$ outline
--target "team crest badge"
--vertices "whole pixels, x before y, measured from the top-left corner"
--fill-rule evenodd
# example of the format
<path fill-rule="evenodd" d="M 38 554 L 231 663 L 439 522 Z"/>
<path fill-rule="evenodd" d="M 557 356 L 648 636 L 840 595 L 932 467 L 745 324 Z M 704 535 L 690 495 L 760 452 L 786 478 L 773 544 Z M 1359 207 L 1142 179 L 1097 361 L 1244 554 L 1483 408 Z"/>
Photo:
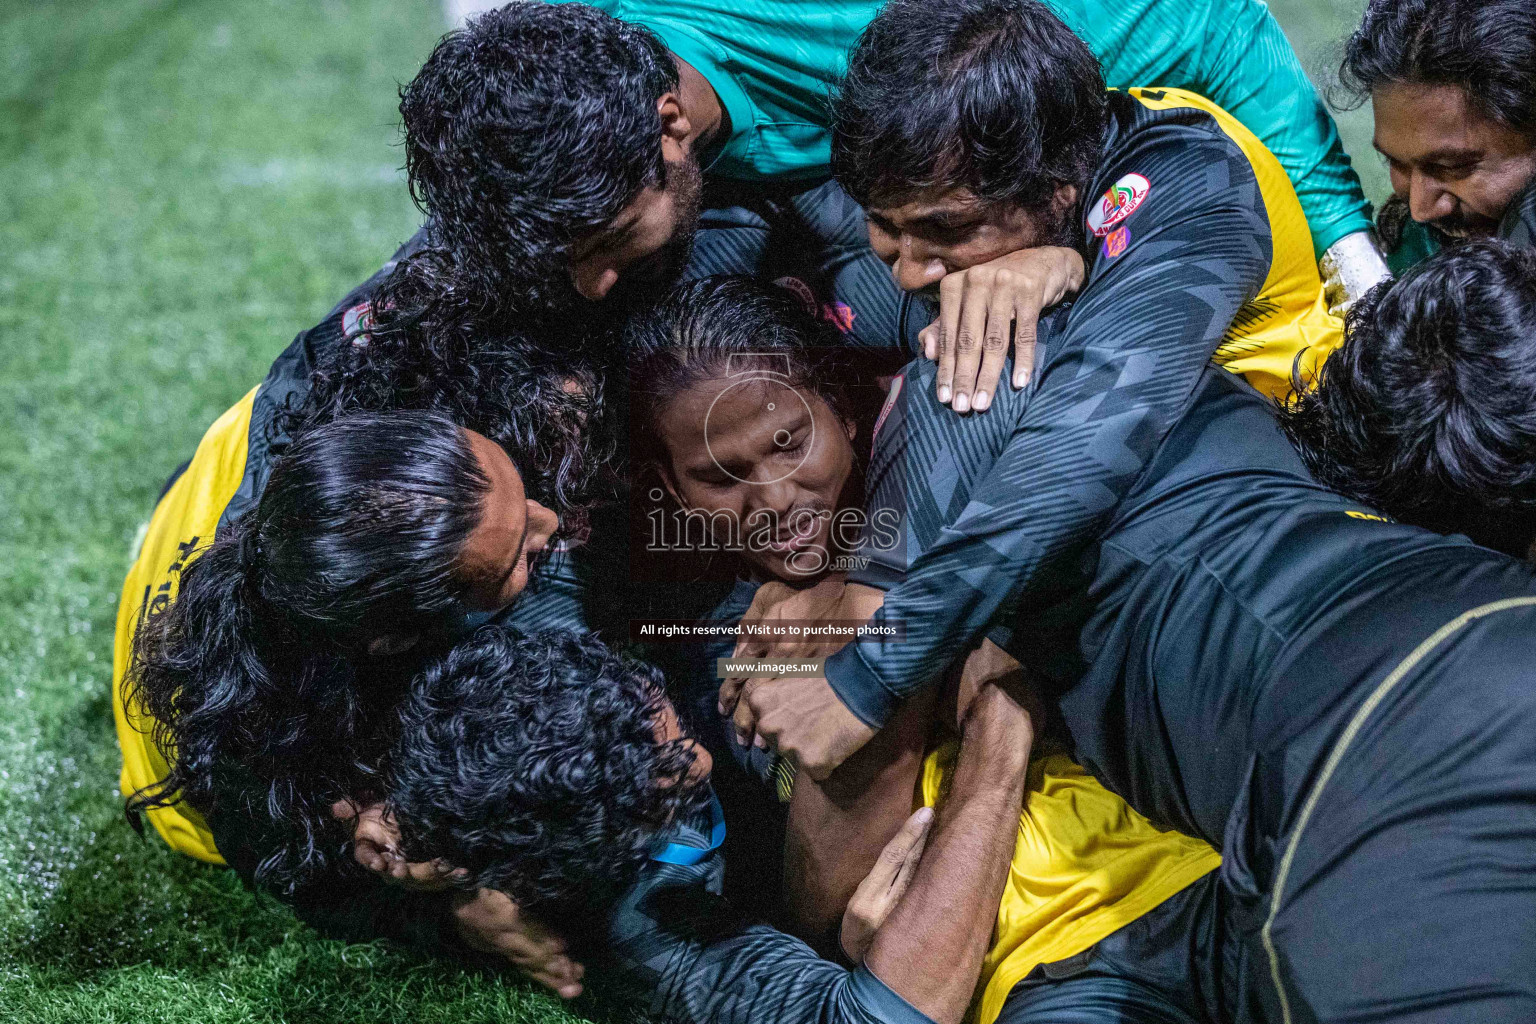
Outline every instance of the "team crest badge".
<path fill-rule="evenodd" d="M 342 321 L 343 337 L 350 341 L 354 347 L 365 348 L 369 345 L 371 338 L 370 333 L 374 326 L 374 316 L 371 302 L 364 301 L 351 307 L 344 312 Z"/>
<path fill-rule="evenodd" d="M 1103 237 L 1138 209 L 1150 193 L 1150 182 L 1144 176 L 1133 173 L 1121 177 L 1090 209 L 1087 218 L 1088 230 L 1096 237 Z"/>
<path fill-rule="evenodd" d="M 1129 244 L 1131 236 L 1128 227 L 1121 226 L 1105 236 L 1102 246 L 1102 253 L 1105 259 L 1113 259 L 1119 256 L 1125 251 Z"/>
<path fill-rule="evenodd" d="M 813 316 L 817 315 L 819 311 L 819 304 L 812 288 L 802 280 L 793 276 L 783 276 L 771 282 L 776 286 L 790 293 L 801 305 L 805 311 Z"/>

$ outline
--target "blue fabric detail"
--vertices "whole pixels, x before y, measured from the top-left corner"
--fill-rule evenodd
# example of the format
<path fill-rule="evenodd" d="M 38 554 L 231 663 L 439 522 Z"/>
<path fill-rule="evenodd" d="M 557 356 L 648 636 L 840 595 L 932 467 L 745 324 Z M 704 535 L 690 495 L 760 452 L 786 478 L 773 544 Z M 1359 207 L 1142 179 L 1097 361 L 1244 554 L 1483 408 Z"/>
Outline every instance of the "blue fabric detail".
<path fill-rule="evenodd" d="M 684 866 L 695 865 L 703 861 L 722 845 L 726 834 L 726 827 L 723 811 L 717 797 L 712 792 L 709 807 L 711 818 L 709 846 L 705 848 L 695 847 L 669 841 L 660 849 L 652 854 L 651 860 L 662 863 Z"/>

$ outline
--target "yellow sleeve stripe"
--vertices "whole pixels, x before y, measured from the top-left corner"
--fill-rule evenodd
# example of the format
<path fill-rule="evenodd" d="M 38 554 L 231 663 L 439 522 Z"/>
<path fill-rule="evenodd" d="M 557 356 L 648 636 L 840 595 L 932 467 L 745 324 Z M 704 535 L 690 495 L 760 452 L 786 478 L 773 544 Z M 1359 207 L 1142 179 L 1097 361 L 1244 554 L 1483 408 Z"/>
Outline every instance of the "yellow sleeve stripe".
<path fill-rule="evenodd" d="M 1150 109 L 1194 108 L 1209 114 L 1223 133 L 1241 149 L 1253 171 L 1266 207 L 1273 247 L 1270 270 L 1259 294 L 1240 311 L 1215 357 L 1216 363 L 1242 376 L 1262 392 L 1278 399 L 1289 395 L 1292 369 L 1299 357 L 1304 379 L 1313 379 L 1325 359 L 1342 341 L 1342 322 L 1329 313 L 1316 261 L 1309 227 L 1291 181 L 1276 158 L 1245 126 L 1216 104 L 1199 95 L 1180 89 L 1129 88 L 1128 94 Z"/>
<path fill-rule="evenodd" d="M 133 639 L 146 606 L 157 611 L 173 600 L 180 571 L 212 541 L 221 515 L 241 483 L 245 470 L 252 410 L 257 388 L 253 388 L 207 430 L 187 468 L 157 504 L 143 536 L 142 544 L 124 582 L 115 631 L 113 667 L 113 705 L 117 736 L 124 760 L 119 785 L 124 796 L 162 780 L 168 772 L 167 760 L 151 738 L 151 723 L 125 705 L 123 688 Z M 193 809 L 179 805 L 148 811 L 149 819 L 163 839 L 177 851 L 207 862 L 224 863 L 204 822 Z"/>

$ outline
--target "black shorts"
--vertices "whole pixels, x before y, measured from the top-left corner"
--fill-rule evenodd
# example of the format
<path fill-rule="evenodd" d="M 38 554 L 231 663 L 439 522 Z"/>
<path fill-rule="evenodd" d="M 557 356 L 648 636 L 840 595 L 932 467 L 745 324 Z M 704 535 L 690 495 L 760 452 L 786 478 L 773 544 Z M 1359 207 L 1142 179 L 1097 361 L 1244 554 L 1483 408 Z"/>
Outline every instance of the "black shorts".
<path fill-rule="evenodd" d="M 996 1024 L 1213 1024 L 1226 1018 L 1222 931 L 1222 893 L 1216 876 L 1212 872 L 1080 954 L 1063 961 L 1039 965 L 1010 991 Z"/>

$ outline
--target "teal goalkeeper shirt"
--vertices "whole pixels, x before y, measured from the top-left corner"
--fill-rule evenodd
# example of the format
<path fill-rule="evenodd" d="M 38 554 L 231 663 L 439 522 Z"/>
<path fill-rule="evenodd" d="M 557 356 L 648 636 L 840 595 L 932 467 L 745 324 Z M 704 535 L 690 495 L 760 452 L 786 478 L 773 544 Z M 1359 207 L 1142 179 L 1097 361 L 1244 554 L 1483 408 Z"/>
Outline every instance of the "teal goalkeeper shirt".
<path fill-rule="evenodd" d="M 1107 84 L 1118 87 L 1163 85 L 1188 89 L 1215 101 L 1253 131 L 1277 157 L 1297 189 L 1319 256 L 1343 235 L 1370 228 L 1369 207 L 1333 123 L 1277 23 L 1261 0 L 1046 0 L 1100 58 Z M 710 82 L 730 117 L 731 135 L 708 169 L 712 173 L 736 179 L 794 181 L 826 176 L 830 159 L 829 96 L 858 37 L 882 4 L 869 0 L 596 0 L 594 5 L 620 19 L 649 27 L 674 54 L 691 65 Z"/>

